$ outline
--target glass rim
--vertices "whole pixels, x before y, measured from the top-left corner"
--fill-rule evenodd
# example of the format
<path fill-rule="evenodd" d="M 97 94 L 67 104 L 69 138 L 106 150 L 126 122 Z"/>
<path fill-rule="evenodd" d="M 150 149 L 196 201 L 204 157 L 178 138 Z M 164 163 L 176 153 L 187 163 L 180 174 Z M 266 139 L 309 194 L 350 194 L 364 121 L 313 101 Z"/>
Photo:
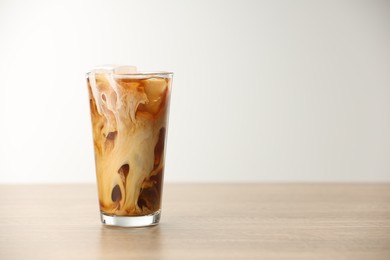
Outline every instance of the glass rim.
<path fill-rule="evenodd" d="M 173 72 L 163 71 L 146 71 L 127 73 L 115 73 L 114 71 L 108 70 L 92 70 L 86 73 L 86 75 L 87 79 L 92 73 L 95 74 L 102 74 L 111 75 L 115 77 L 116 78 L 148 78 L 156 76 L 157 77 L 168 78 L 172 78 L 172 77 L 174 73 Z"/>

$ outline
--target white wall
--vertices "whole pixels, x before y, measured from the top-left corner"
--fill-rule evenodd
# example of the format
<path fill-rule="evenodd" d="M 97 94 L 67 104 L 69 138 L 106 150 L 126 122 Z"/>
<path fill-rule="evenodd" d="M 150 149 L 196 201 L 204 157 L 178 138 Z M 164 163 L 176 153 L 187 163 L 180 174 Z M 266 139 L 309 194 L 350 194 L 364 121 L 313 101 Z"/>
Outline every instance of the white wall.
<path fill-rule="evenodd" d="M 84 73 L 95 65 L 113 63 L 137 65 L 141 69 L 170 70 L 175 72 L 170 123 L 166 172 L 166 181 L 390 181 L 390 1 L 384 1 L 94 1 L 32 1 L 0 0 L 0 182 L 94 182 L 95 178 L 88 102 Z"/>

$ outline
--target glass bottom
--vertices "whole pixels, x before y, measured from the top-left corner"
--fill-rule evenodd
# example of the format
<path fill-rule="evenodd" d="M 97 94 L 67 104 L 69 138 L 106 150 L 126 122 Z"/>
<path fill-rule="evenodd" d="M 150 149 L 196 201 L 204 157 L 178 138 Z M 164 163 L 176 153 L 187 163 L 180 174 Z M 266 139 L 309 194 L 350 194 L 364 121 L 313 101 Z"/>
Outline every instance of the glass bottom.
<path fill-rule="evenodd" d="M 101 220 L 103 224 L 112 226 L 129 227 L 141 227 L 157 225 L 159 223 L 161 214 L 160 210 L 152 214 L 143 216 L 117 216 L 107 215 L 101 212 Z"/>

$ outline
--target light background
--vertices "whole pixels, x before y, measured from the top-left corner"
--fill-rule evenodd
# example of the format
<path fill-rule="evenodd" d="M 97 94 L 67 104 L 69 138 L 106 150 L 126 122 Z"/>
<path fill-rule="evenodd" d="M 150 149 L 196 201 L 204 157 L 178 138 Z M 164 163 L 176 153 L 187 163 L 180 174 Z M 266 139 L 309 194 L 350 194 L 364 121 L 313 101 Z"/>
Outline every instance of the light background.
<path fill-rule="evenodd" d="M 390 1 L 123 1 L 0 1 L 0 182 L 95 182 L 95 177 L 88 101 L 84 73 L 93 66 L 104 64 L 124 64 L 135 65 L 144 70 L 169 70 L 175 73 L 173 87 L 165 180 L 173 181 L 390 181 Z"/>

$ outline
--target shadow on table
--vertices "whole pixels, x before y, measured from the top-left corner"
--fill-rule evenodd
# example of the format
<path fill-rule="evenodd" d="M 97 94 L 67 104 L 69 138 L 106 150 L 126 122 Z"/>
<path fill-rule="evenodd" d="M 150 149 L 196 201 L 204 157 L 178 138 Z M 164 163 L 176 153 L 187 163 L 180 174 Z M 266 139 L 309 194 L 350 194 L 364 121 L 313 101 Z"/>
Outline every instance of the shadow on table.
<path fill-rule="evenodd" d="M 160 228 L 158 225 L 153 227 L 133 228 L 114 227 L 108 226 L 102 226 L 101 228 L 99 240 L 100 245 L 101 255 L 108 258 L 114 257 L 143 256 L 158 255 L 161 251 L 161 235 Z"/>

